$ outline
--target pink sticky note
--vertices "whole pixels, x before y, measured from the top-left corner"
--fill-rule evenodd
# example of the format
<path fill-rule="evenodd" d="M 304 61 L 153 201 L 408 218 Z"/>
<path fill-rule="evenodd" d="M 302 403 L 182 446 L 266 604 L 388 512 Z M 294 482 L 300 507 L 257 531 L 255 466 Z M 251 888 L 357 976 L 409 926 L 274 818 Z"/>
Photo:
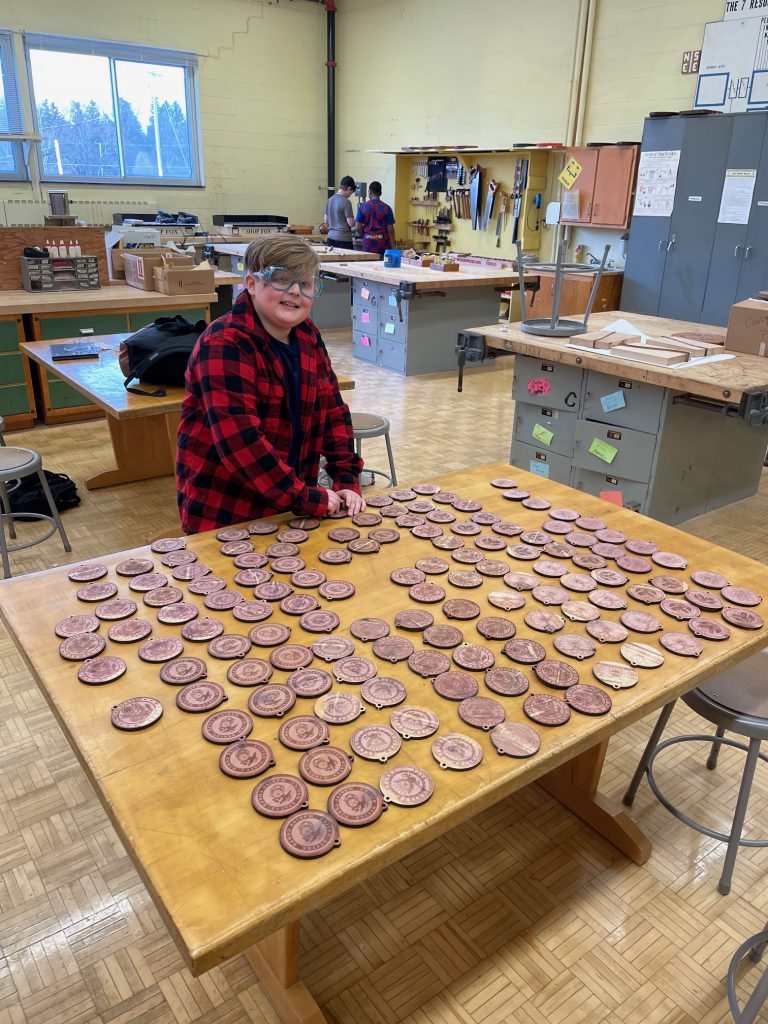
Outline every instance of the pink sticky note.
<path fill-rule="evenodd" d="M 368 311 L 363 311 L 361 314 L 361 322 L 365 323 L 369 323 L 370 321 L 370 315 Z"/>
<path fill-rule="evenodd" d="M 370 296 L 370 291 L 366 288 L 362 288 L 361 291 L 361 296 L 362 298 L 367 300 Z"/>
<path fill-rule="evenodd" d="M 603 490 L 599 495 L 601 499 L 614 504 L 620 507 L 623 507 L 623 496 L 621 491 L 613 491 Z"/>
<path fill-rule="evenodd" d="M 365 347 L 369 347 L 370 345 L 370 339 L 367 335 L 362 335 L 360 341 L 361 339 L 361 344 Z"/>

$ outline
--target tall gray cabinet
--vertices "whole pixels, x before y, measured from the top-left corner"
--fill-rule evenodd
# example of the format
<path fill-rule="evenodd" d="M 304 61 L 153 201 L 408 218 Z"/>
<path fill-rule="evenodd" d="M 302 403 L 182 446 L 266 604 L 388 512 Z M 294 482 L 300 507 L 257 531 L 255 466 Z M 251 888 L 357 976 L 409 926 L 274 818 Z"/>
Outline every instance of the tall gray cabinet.
<path fill-rule="evenodd" d="M 726 325 L 732 303 L 753 296 L 768 286 L 768 112 L 764 110 L 749 113 L 649 118 L 645 121 L 641 153 L 664 150 L 681 151 L 671 217 L 632 217 L 621 303 L 623 310 L 683 320 Z M 718 223 L 718 217 L 727 170 L 750 169 L 758 172 L 746 223 Z"/>

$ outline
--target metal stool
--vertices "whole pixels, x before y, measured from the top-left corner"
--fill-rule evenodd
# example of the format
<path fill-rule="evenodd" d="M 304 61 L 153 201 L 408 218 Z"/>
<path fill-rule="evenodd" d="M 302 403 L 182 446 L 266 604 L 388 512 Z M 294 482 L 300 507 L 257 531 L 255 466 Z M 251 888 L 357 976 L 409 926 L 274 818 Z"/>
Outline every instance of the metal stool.
<path fill-rule="evenodd" d="M 762 958 L 768 939 L 768 925 L 763 931 L 751 936 L 738 948 L 731 961 L 728 969 L 726 983 L 729 1006 L 733 1017 L 736 1024 L 754 1024 L 758 1013 L 768 997 L 768 967 L 764 970 L 742 1010 L 739 1009 L 735 988 L 736 984 L 736 974 L 741 963 L 747 954 L 753 962 L 758 963 Z"/>
<path fill-rule="evenodd" d="M 2 504 L 2 514 L 0 514 L 0 552 L 2 560 L 4 578 L 12 577 L 8 554 L 36 545 L 48 539 L 58 530 L 65 550 L 69 553 L 72 549 L 61 521 L 46 478 L 42 468 L 41 454 L 33 450 L 23 448 L 3 446 L 0 450 L 0 500 Z M 50 530 L 43 536 L 29 542 L 8 547 L 5 535 L 5 526 L 7 520 L 9 536 L 16 539 L 15 522 L 16 515 L 11 511 L 8 483 L 14 483 L 18 487 L 18 481 L 33 474 L 37 476 L 47 500 L 50 511 L 49 515 L 38 513 L 24 513 L 22 518 L 46 520 L 52 524 Z M 10 492 L 14 490 L 12 485 Z"/>
<path fill-rule="evenodd" d="M 384 477 L 388 482 L 388 486 L 397 486 L 397 481 L 389 433 L 390 423 L 385 417 L 368 413 L 361 413 L 353 412 L 351 416 L 357 456 L 362 456 L 362 439 L 384 436 L 387 449 L 389 465 L 389 474 L 384 472 L 366 467 L 365 472 Z"/>
<path fill-rule="evenodd" d="M 768 737 L 768 652 L 763 650 L 740 664 L 719 674 L 682 697 L 684 703 L 706 720 L 716 725 L 716 735 L 682 735 L 659 742 L 676 702 L 672 702 L 663 708 L 629 786 L 623 798 L 624 805 L 632 805 L 643 774 L 647 775 L 650 787 L 660 801 L 673 815 L 698 832 L 728 844 L 722 873 L 718 886 L 720 894 L 729 894 L 738 846 L 768 847 L 768 839 L 741 839 L 751 787 L 758 760 L 768 761 L 768 756 L 760 752 L 761 741 Z M 715 770 L 721 745 L 726 745 L 746 751 L 746 759 L 730 834 L 718 832 L 696 822 L 681 811 L 662 794 L 653 775 L 653 763 L 662 750 L 672 745 L 689 741 L 706 742 L 712 747 L 705 767 Z M 748 744 L 724 737 L 725 730 L 750 739 Z"/>

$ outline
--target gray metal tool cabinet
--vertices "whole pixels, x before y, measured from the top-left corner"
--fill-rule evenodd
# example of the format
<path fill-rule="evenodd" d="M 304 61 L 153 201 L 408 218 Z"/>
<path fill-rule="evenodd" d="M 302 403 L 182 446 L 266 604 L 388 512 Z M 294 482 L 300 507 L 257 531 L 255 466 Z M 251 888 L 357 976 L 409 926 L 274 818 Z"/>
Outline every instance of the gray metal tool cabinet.
<path fill-rule="evenodd" d="M 750 426 L 743 420 L 675 390 L 592 370 L 517 354 L 512 394 L 516 403 L 510 463 L 598 496 L 601 491 L 621 491 L 625 504 L 657 520 L 674 524 L 748 496 L 756 491 L 768 438 L 768 428 Z M 608 444 L 616 451 L 609 464 L 589 451 L 595 440 Z M 553 434 L 547 445 L 533 434 L 537 424 Z"/>
<path fill-rule="evenodd" d="M 418 291 L 410 298 L 402 298 L 398 304 L 398 286 L 382 285 L 363 278 L 353 278 L 352 283 L 352 307 L 353 353 L 356 357 L 406 376 L 452 370 L 455 366 L 456 325 L 481 319 L 495 319 L 498 314 L 499 299 L 493 288 L 487 285 L 441 290 L 441 281 L 436 279 L 434 290 Z"/>

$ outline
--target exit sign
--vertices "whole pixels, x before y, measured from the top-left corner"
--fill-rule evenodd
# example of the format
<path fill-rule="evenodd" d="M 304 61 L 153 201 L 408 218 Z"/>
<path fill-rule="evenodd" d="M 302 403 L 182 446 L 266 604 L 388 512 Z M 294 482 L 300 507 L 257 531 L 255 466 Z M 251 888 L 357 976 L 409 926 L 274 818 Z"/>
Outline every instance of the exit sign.
<path fill-rule="evenodd" d="M 695 50 L 691 51 L 684 51 L 681 64 L 681 74 L 698 74 L 700 65 L 701 54 L 701 50 Z"/>

